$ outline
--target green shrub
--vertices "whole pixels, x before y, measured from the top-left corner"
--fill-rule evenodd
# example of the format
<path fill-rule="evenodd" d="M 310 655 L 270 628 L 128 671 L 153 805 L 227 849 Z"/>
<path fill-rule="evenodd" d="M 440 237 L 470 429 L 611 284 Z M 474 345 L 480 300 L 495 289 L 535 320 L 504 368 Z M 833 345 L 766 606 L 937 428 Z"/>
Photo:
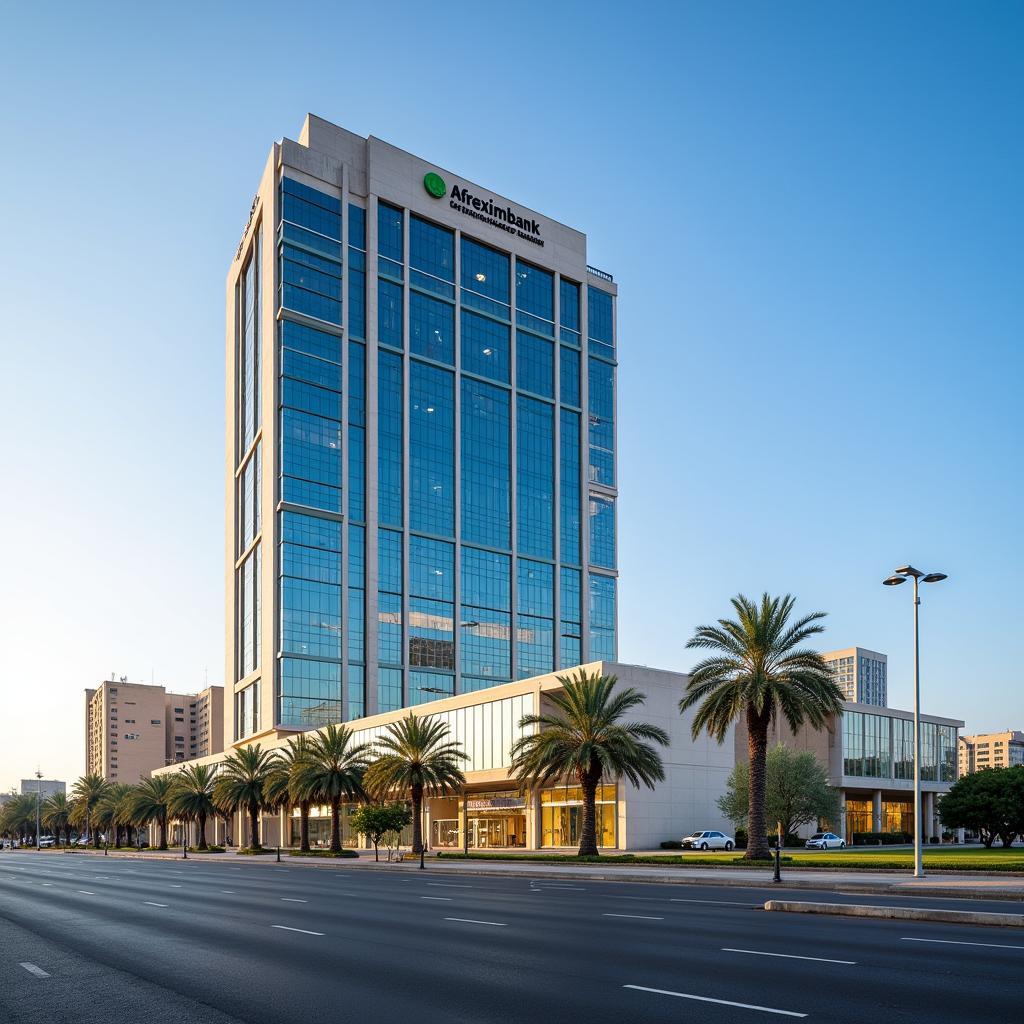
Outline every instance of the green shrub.
<path fill-rule="evenodd" d="M 354 850 L 348 849 L 343 849 L 338 852 L 333 852 L 329 850 L 318 850 L 304 852 L 299 850 L 289 851 L 288 856 L 293 857 L 341 858 L 356 858 L 360 855 Z"/>
<path fill-rule="evenodd" d="M 668 840 L 660 842 L 660 848 L 670 850 L 681 849 L 682 845 L 681 841 L 675 840 Z"/>
<path fill-rule="evenodd" d="M 902 831 L 895 832 L 854 832 L 852 837 L 854 846 L 871 845 L 899 845 L 911 842 L 912 838 L 909 833 Z"/>
<path fill-rule="evenodd" d="M 257 849 L 249 847 L 244 847 L 237 850 L 238 855 L 254 856 L 267 855 L 274 855 L 277 851 L 273 848 L 262 847 Z"/>

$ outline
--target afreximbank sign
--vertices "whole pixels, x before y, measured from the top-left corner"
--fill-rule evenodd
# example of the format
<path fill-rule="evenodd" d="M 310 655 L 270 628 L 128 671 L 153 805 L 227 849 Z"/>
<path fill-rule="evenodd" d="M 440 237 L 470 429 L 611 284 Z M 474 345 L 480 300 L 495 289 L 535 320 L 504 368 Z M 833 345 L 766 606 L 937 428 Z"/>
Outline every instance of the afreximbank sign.
<path fill-rule="evenodd" d="M 506 205 L 496 205 L 493 198 L 483 198 L 471 194 L 468 190 L 455 185 L 449 193 L 446 184 L 439 174 L 430 172 L 425 175 L 423 182 L 425 190 L 436 199 L 449 198 L 449 205 L 451 209 L 489 224 L 500 229 L 516 235 L 538 246 L 544 246 L 544 240 L 540 238 L 540 225 L 536 220 L 520 216 L 513 207 Z"/>

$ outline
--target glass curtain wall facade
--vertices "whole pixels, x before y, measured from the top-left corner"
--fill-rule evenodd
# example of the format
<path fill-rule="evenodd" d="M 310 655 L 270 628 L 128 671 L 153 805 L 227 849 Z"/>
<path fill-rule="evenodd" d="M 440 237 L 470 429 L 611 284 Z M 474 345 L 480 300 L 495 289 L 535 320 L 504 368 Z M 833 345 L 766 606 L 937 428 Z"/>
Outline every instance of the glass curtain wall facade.
<path fill-rule="evenodd" d="M 305 730 L 616 656 L 616 348 L 613 285 L 605 290 L 584 273 L 572 279 L 483 241 L 377 196 L 360 197 L 284 166 L 276 170 L 273 217 L 266 206 L 238 277 L 235 318 L 236 520 L 234 741 L 268 729 Z M 273 280 L 260 280 L 260 246 L 273 244 Z M 261 303 L 274 305 L 274 337 L 261 337 Z M 261 424 L 261 410 L 273 391 L 274 424 Z M 272 622 L 274 651 L 261 652 L 261 636 Z M 272 723 L 265 689 L 273 688 Z"/>

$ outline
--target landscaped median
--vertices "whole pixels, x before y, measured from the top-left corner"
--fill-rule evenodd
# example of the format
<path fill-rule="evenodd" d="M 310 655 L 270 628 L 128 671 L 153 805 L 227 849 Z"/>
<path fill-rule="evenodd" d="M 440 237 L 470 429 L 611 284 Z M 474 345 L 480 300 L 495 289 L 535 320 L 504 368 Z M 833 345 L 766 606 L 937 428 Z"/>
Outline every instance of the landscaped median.
<path fill-rule="evenodd" d="M 1024 926 L 1024 914 L 995 913 L 980 911 L 965 911 L 909 907 L 901 907 L 778 900 L 767 900 L 764 905 L 765 911 L 878 918 L 900 920 L 921 921 L 1020 928 Z"/>
<path fill-rule="evenodd" d="M 747 860 L 742 853 L 641 855 L 609 853 L 595 858 L 581 858 L 573 854 L 543 853 L 512 853 L 456 852 L 440 851 L 436 855 L 439 859 L 466 860 L 495 860 L 575 864 L 588 863 L 691 867 L 746 868 L 771 866 L 775 861 Z M 895 851 L 852 849 L 825 853 L 788 848 L 782 855 L 782 865 L 790 870 L 810 869 L 844 871 L 904 871 L 913 869 L 913 851 Z M 924 851 L 924 865 L 929 872 L 973 872 L 1024 873 L 1024 848 L 996 849 L 953 847 L 944 847 Z"/>

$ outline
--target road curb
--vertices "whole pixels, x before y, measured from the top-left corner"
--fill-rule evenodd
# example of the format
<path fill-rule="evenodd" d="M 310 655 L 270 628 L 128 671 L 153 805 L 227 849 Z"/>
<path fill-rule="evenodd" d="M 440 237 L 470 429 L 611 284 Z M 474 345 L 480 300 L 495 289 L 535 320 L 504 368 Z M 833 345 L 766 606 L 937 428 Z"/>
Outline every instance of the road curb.
<path fill-rule="evenodd" d="M 765 911 L 831 915 L 949 923 L 1019 928 L 1024 927 L 1024 914 L 1005 914 L 986 912 L 844 904 L 774 900 L 767 900 L 764 905 Z"/>

